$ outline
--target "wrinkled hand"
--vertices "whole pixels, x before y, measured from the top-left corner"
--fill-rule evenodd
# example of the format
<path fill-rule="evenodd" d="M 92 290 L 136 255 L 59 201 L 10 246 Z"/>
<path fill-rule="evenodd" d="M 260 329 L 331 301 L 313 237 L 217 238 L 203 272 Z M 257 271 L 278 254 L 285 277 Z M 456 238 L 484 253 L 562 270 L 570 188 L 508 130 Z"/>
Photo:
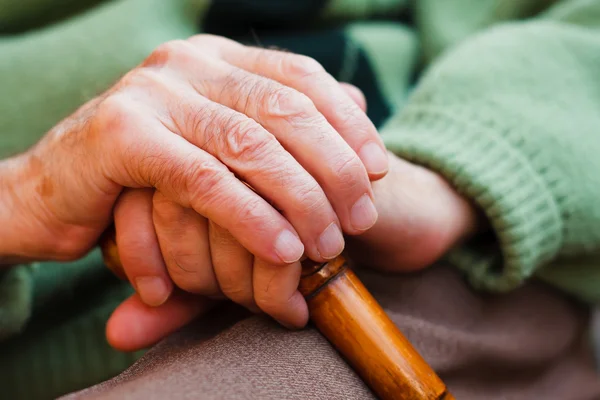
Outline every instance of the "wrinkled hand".
<path fill-rule="evenodd" d="M 115 223 L 118 231 L 119 255 L 124 270 L 114 270 L 116 274 L 135 283 L 137 277 L 147 275 L 150 269 L 168 286 L 137 287 L 139 295 L 135 295 L 122 304 L 111 319 L 107 328 L 107 336 L 113 347 L 130 350 L 146 347 L 187 323 L 214 303 L 206 298 L 219 298 L 225 296 L 255 312 L 266 312 L 288 327 L 303 327 L 307 321 L 308 314 L 305 301 L 297 290 L 301 268 L 297 263 L 283 267 L 269 265 L 256 258 L 235 240 L 229 232 L 190 210 L 163 204 L 164 199 L 160 192 L 146 189 L 129 189 L 122 193 L 115 206 Z M 343 88 L 362 110 L 366 110 L 366 103 L 361 91 L 353 86 L 341 84 Z M 162 227 L 173 222 L 172 228 L 166 232 Z M 180 251 L 175 255 L 169 251 L 174 246 Z M 177 239 L 176 243 L 168 242 L 169 236 Z M 177 286 L 185 291 L 173 290 L 173 286 Z M 191 296 L 191 292 L 204 297 Z M 140 232 L 148 233 L 141 237 Z"/>
<path fill-rule="evenodd" d="M 377 269 L 394 272 L 413 271 L 427 267 L 454 246 L 486 228 L 476 208 L 460 195 L 440 176 L 434 172 L 389 154 L 390 170 L 384 178 L 374 183 L 375 203 L 379 213 L 379 218 L 376 224 L 364 234 L 348 238 L 346 249 L 352 261 Z M 147 346 L 182 326 L 209 307 L 211 302 L 177 293 L 161 306 L 154 308 L 145 307 L 138 296 L 131 297 L 115 311 L 107 327 L 108 340 L 117 348 L 131 350 Z"/>
<path fill-rule="evenodd" d="M 274 271 L 284 270 L 290 277 L 300 273 L 298 261 L 305 254 L 316 261 L 333 258 L 345 248 L 342 232 L 356 236 L 374 225 L 377 218 L 370 181 L 383 177 L 388 169 L 384 148 L 373 125 L 352 98 L 353 89 L 344 88 L 310 58 L 277 51 L 251 48 L 220 37 L 202 35 L 163 45 L 110 89 L 61 122 L 30 151 L 0 163 L 2 207 L 0 215 L 6 234 L 0 239 L 0 261 L 35 259 L 71 260 L 86 254 L 112 219 L 114 207 L 118 242 L 128 276 L 139 292 L 148 292 L 147 304 L 160 304 L 172 289 L 172 282 L 190 292 L 216 296 L 222 293 L 251 307 L 256 302 L 251 292 L 269 293 Z M 255 261 L 250 270 L 231 270 L 229 259 L 242 256 Z M 212 268 L 197 268 L 207 263 L 206 237 L 226 250 L 210 253 Z M 269 294 L 261 304 L 292 298 L 294 293 Z"/>

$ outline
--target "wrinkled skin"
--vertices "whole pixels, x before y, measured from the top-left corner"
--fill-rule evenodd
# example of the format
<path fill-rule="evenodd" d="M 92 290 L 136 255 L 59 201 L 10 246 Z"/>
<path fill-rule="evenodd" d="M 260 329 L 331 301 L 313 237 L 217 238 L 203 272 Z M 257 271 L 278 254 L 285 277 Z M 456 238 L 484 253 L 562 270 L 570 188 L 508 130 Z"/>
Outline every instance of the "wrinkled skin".
<path fill-rule="evenodd" d="M 357 88 L 337 82 L 314 59 L 272 50 L 251 48 L 216 36 L 200 35 L 187 40 L 165 43 L 110 89 L 61 122 L 28 152 L 0 163 L 0 220 L 11 234 L 0 238 L 0 259 L 5 263 L 34 259 L 73 260 L 88 252 L 114 217 L 124 273 L 138 293 L 117 308 L 106 329 L 109 340 L 117 349 L 132 350 L 150 345 L 206 310 L 215 299 L 228 298 L 254 311 L 267 313 L 287 327 L 302 327 L 308 320 L 306 304 L 297 290 L 301 257 L 307 256 L 319 262 L 336 257 L 349 239 L 359 254 L 378 254 L 365 260 L 380 268 L 386 268 L 386 259 L 410 269 L 423 268 L 476 229 L 475 210 L 436 174 L 387 154 L 374 126 L 365 115 L 365 99 Z"/>

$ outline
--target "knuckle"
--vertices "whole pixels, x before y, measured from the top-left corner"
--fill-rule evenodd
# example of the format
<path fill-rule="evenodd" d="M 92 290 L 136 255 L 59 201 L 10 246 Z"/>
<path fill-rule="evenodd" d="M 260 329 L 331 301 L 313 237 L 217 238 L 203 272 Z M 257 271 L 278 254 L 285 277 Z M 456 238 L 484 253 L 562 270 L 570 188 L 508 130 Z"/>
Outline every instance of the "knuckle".
<path fill-rule="evenodd" d="M 52 241 L 50 250 L 54 256 L 54 259 L 58 261 L 73 261 L 84 257 L 88 251 L 87 244 L 82 245 L 80 232 L 63 235 L 60 240 Z"/>
<path fill-rule="evenodd" d="M 162 82 L 162 76 L 158 70 L 154 68 L 150 67 L 141 67 L 133 70 L 129 72 L 122 77 L 117 86 L 120 91 L 124 91 L 127 88 L 145 88 L 152 87 Z"/>
<path fill-rule="evenodd" d="M 230 232 L 226 230 L 212 221 L 208 221 L 210 233 L 210 249 L 216 253 L 216 258 L 215 262 L 219 263 L 222 256 L 229 254 L 227 250 L 221 250 L 223 249 L 227 249 L 231 246 L 232 242 L 237 242 Z"/>
<path fill-rule="evenodd" d="M 341 158 L 337 161 L 333 163 L 333 173 L 340 185 L 347 190 L 351 190 L 357 187 L 365 185 L 368 180 L 365 170 L 360 160 L 354 156 L 343 158 Z"/>
<path fill-rule="evenodd" d="M 369 128 L 364 125 L 368 120 L 360 109 L 353 100 L 349 102 L 341 102 L 337 106 L 338 110 L 338 115 L 342 124 L 354 124 L 356 127 L 356 129 L 365 130 Z"/>
<path fill-rule="evenodd" d="M 176 173 L 177 176 L 169 177 L 181 183 L 175 187 L 182 187 L 197 206 L 193 207 L 202 214 L 206 215 L 205 211 L 207 207 L 219 198 L 223 182 L 234 175 L 222 164 L 210 161 L 196 162 L 181 168 L 181 172 Z"/>
<path fill-rule="evenodd" d="M 227 155 L 236 159 L 247 160 L 254 160 L 263 156 L 267 152 L 272 149 L 274 138 L 266 133 L 258 123 L 250 118 L 234 116 L 226 123 L 226 131 L 222 138 L 223 149 Z"/>
<path fill-rule="evenodd" d="M 216 103 L 212 105 L 204 107 L 189 107 L 183 115 L 183 129 L 185 129 L 191 140 L 194 143 L 200 148 L 210 153 L 214 153 L 215 139 L 223 135 L 223 121 L 222 117 L 223 113 L 227 111 L 224 106 Z"/>
<path fill-rule="evenodd" d="M 253 297 L 251 291 L 243 285 L 238 282 L 237 280 L 232 278 L 233 279 L 222 279 L 219 283 L 221 290 L 225 296 L 234 301 L 240 303 L 244 303 L 252 301 Z"/>
<path fill-rule="evenodd" d="M 122 232 L 121 237 L 118 243 L 120 251 L 122 251 L 122 256 L 130 261 L 135 260 L 140 260 L 144 258 L 145 254 L 149 254 L 148 249 L 156 246 L 155 239 L 155 234 L 153 230 L 147 229 L 142 229 L 132 230 L 129 227 L 129 230 Z M 124 268 L 128 268 L 126 264 Z"/>
<path fill-rule="evenodd" d="M 159 144 L 147 145 L 143 149 L 131 153 L 130 164 L 135 165 L 135 170 L 139 172 L 145 183 L 160 190 L 174 193 L 178 198 L 177 202 L 184 207 L 193 207 L 198 213 L 201 209 L 206 211 L 206 205 L 215 203 L 211 197 L 218 197 L 223 181 L 232 176 L 231 172 L 221 164 L 212 160 L 184 159 L 173 157 L 164 149 Z"/>
<path fill-rule="evenodd" d="M 177 248 L 169 252 L 168 256 L 165 257 L 170 277 L 179 288 L 187 292 L 209 296 L 218 295 L 220 292 L 212 271 L 212 264 L 209 257 L 205 254 L 193 250 Z"/>
<path fill-rule="evenodd" d="M 187 215 L 184 208 L 181 207 L 171 201 L 166 197 L 162 195 L 156 195 L 161 192 L 157 191 L 153 198 L 153 206 L 152 210 L 153 214 L 153 218 L 159 222 L 171 224 L 183 223 L 186 216 Z"/>
<path fill-rule="evenodd" d="M 261 308 L 264 312 L 269 313 L 278 313 L 287 309 L 292 299 L 293 294 L 288 296 L 282 294 L 272 289 L 270 284 L 262 290 L 255 291 L 254 296 L 255 301 L 259 308 Z"/>
<path fill-rule="evenodd" d="M 264 203 L 256 196 L 252 196 L 254 197 L 239 205 L 236 211 L 237 221 L 240 225 L 250 227 L 259 227 L 264 220 L 265 216 L 263 209 Z M 259 233 L 260 229 L 254 229 Z"/>
<path fill-rule="evenodd" d="M 90 124 L 91 128 L 103 135 L 118 134 L 128 130 L 133 125 L 135 113 L 134 110 L 135 106 L 130 98 L 124 94 L 117 93 L 109 96 L 99 103 L 96 109 L 94 117 Z"/>
<path fill-rule="evenodd" d="M 128 160 L 127 164 L 131 169 L 130 174 L 134 176 L 139 175 L 139 180 L 148 184 L 152 187 L 156 187 L 169 181 L 172 177 L 174 182 L 178 176 L 175 171 L 174 165 L 180 165 L 180 161 L 174 160 L 157 145 L 148 143 L 142 144 L 134 143 L 124 151 L 124 158 Z"/>
<path fill-rule="evenodd" d="M 266 289 L 257 291 L 255 294 L 255 300 L 258 306 L 266 312 L 274 309 L 278 308 L 282 302 L 280 298 L 270 290 L 268 288 Z"/>
<path fill-rule="evenodd" d="M 188 57 L 192 53 L 194 49 L 192 44 L 185 40 L 172 40 L 158 46 L 143 63 L 144 66 L 161 65 L 165 65 L 173 61 Z"/>
<path fill-rule="evenodd" d="M 203 254 L 197 251 L 189 250 L 179 249 L 174 251 L 171 256 L 176 262 L 179 270 L 187 274 L 192 273 L 196 273 L 201 267 L 203 264 L 207 267 L 212 267 L 202 263 L 207 259 L 206 254 Z"/>
<path fill-rule="evenodd" d="M 261 79 L 239 68 L 233 68 L 230 72 L 223 77 L 223 81 L 220 89 L 221 93 L 220 97 L 229 98 L 231 103 L 231 108 L 232 108 L 246 114 L 249 106 L 252 104 L 257 94 L 261 88 Z"/>
<path fill-rule="evenodd" d="M 317 182 L 314 181 L 295 187 L 295 198 L 299 200 L 294 205 L 295 211 L 302 215 L 310 215 L 322 209 L 327 206 L 328 201 Z"/>
<path fill-rule="evenodd" d="M 282 58 L 282 71 L 286 76 L 290 76 L 294 79 L 302 79 L 320 74 L 325 73 L 324 67 L 317 61 L 315 59 L 308 56 L 292 54 L 285 54 Z"/>
<path fill-rule="evenodd" d="M 264 95 L 265 99 L 262 113 L 268 118 L 279 117 L 284 119 L 291 124 L 299 124 L 314 123 L 317 118 L 321 123 L 322 119 L 316 107 L 310 98 L 304 94 L 288 87 L 280 87 L 271 89 Z"/>

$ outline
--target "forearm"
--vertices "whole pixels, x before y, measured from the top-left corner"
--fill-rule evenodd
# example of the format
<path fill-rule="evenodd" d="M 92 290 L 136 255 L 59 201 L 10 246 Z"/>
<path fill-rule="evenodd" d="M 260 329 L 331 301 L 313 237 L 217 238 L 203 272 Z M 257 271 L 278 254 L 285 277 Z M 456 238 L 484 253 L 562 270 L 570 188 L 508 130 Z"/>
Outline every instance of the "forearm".
<path fill-rule="evenodd" d="M 48 168 L 40 160 L 32 156 L 32 150 L 0 161 L 0 266 L 4 266 L 39 261 L 62 259 L 54 254 L 60 249 L 61 241 L 61 233 L 52 229 L 46 222 L 51 216 L 51 212 L 43 198 L 51 197 L 54 190 L 52 183 L 46 178 L 44 172 Z"/>
<path fill-rule="evenodd" d="M 28 261 L 28 257 L 24 256 L 19 244 L 24 242 L 25 238 L 16 237 L 18 221 L 23 213 L 22 208 L 23 200 L 19 195 L 19 183 L 24 184 L 21 157 L 8 158 L 0 161 L 0 267 L 4 267 Z"/>

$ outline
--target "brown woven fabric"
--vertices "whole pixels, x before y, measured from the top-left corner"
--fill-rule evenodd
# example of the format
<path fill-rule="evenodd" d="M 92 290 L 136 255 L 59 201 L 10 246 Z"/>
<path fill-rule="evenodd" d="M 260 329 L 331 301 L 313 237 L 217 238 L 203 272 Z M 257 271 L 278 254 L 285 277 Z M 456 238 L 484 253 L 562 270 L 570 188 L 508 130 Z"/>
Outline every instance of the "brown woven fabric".
<path fill-rule="evenodd" d="M 457 399 L 494 399 L 600 400 L 600 378 L 595 371 L 587 333 L 589 312 L 542 284 L 532 283 L 506 296 L 484 296 L 473 293 L 455 270 L 441 265 L 415 275 L 385 276 L 371 271 L 360 271 L 359 275 L 395 322 L 445 381 Z M 264 317 L 249 316 L 238 309 L 224 307 L 173 335 L 148 352 L 137 364 L 116 378 L 68 397 L 68 399 L 278 399 L 373 399 L 373 395 L 319 333 L 312 328 L 297 332 L 289 332 Z"/>

